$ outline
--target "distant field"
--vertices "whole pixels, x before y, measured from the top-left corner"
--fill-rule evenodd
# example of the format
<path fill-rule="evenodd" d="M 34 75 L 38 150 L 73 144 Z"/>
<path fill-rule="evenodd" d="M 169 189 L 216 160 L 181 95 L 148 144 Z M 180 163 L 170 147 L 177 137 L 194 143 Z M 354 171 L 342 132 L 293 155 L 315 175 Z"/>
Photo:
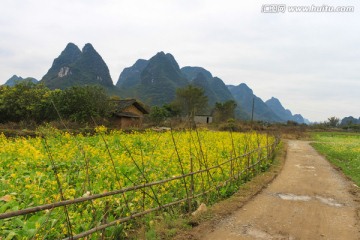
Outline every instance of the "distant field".
<path fill-rule="evenodd" d="M 312 144 L 317 151 L 326 156 L 327 159 L 334 164 L 342 169 L 343 172 L 348 176 L 360 187 L 360 133 L 344 133 L 324 132 L 322 133 L 313 133 L 312 137 L 317 142 Z"/>

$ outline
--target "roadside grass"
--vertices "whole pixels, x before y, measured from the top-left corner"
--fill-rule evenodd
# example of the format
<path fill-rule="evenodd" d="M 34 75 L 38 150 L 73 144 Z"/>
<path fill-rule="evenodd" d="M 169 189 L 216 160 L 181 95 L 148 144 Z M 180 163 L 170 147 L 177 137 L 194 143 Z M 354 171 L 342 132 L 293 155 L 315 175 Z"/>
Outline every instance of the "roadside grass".
<path fill-rule="evenodd" d="M 317 151 L 323 155 L 333 164 L 341 169 L 344 173 L 347 176 L 355 182 L 360 187 L 360 133 L 330 132 L 317 132 L 312 134 L 312 138 L 315 142 L 312 143 L 312 145 Z"/>

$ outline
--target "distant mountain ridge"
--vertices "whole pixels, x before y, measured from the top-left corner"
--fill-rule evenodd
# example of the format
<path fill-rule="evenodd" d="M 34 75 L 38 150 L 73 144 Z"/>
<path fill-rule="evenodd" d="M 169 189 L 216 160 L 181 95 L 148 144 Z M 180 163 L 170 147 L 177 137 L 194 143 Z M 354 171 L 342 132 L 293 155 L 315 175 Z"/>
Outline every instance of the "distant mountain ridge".
<path fill-rule="evenodd" d="M 4 84 L 4 85 L 9 86 L 13 86 L 17 84 L 17 83 L 24 82 L 31 82 L 36 84 L 37 82 L 38 84 L 38 80 L 34 78 L 31 77 L 23 78 L 21 76 L 13 75 L 12 77 L 7 80 Z"/>
<path fill-rule="evenodd" d="M 266 105 L 277 115 L 284 121 L 294 121 L 293 115 L 292 114 L 290 110 L 284 108 L 280 102 L 277 98 L 272 97 L 272 98 L 266 101 L 265 102 Z"/>
<path fill-rule="evenodd" d="M 90 43 L 85 44 L 82 51 L 73 43 L 69 43 L 59 56 L 53 62 L 51 67 L 41 80 L 45 85 L 52 89 L 58 88 L 61 89 L 76 85 L 82 85 L 97 84 L 106 87 L 113 87 L 113 83 L 107 66 L 103 59 L 96 51 Z"/>
<path fill-rule="evenodd" d="M 162 105 L 166 103 L 169 103 L 174 100 L 176 91 L 176 89 L 186 86 L 188 83 L 187 79 L 183 76 L 180 70 L 179 66 L 172 55 L 168 53 L 166 54 L 163 52 L 159 52 L 154 56 L 150 59 L 147 65 L 141 73 L 141 83 L 138 88 L 138 96 L 142 100 L 150 105 Z"/>
<path fill-rule="evenodd" d="M 149 60 L 139 59 L 131 67 L 127 67 L 122 71 L 116 84 L 125 94 L 126 97 L 133 97 L 138 98 L 151 105 L 162 105 L 171 102 L 175 97 L 176 89 L 191 84 L 204 89 L 205 94 L 208 98 L 210 107 L 213 107 L 216 102 L 223 102 L 234 98 L 233 97 L 222 80 L 218 78 L 214 78 L 210 72 L 200 67 L 184 67 L 180 69 L 179 65 L 175 59 L 170 53 L 159 52 Z"/>
<path fill-rule="evenodd" d="M 158 52 L 155 56 L 151 57 L 149 60 L 139 59 L 130 67 L 125 68 L 121 73 L 116 84 L 124 94 L 124 97 L 128 97 L 137 98 L 150 105 L 162 105 L 171 102 L 175 97 L 176 88 L 187 86 L 188 82 L 184 75 L 181 72 L 178 64 L 171 54 L 162 52 Z"/>
<path fill-rule="evenodd" d="M 214 106 L 217 101 L 218 103 L 218 99 L 210 84 L 209 80 L 206 78 L 204 74 L 200 72 L 201 73 L 198 73 L 196 77 L 189 82 L 191 84 L 204 90 L 204 94 L 208 97 L 208 105 L 210 106 Z"/>
<path fill-rule="evenodd" d="M 224 102 L 230 100 L 235 100 L 238 104 L 236 111 L 237 117 L 244 119 L 251 119 L 252 99 L 254 99 L 255 110 L 254 111 L 254 119 L 257 120 L 273 122 L 286 122 L 289 120 L 301 123 L 308 121 L 299 114 L 292 115 L 291 111 L 283 107 L 278 99 L 274 98 L 269 100 L 265 103 L 260 98 L 253 94 L 253 91 L 245 84 L 241 84 L 237 86 L 227 85 L 219 78 L 212 75 L 211 72 L 201 67 L 193 66 L 187 66 L 180 68 L 174 57 L 168 53 L 160 52 L 148 60 L 139 59 L 130 67 L 125 68 L 120 75 L 116 86 L 120 88 L 125 97 L 133 97 L 138 98 L 150 105 L 161 105 L 169 103 L 174 99 L 177 88 L 190 84 L 202 88 L 205 94 L 208 98 L 210 109 L 214 106 L 216 102 Z"/>
<path fill-rule="evenodd" d="M 347 117 L 346 117 L 342 119 L 340 125 L 353 125 L 360 124 L 360 117 L 357 119 L 351 116 Z"/>
<path fill-rule="evenodd" d="M 81 51 L 74 43 L 68 43 L 65 48 L 53 62 L 49 70 L 43 77 L 40 82 L 52 89 L 63 89 L 77 85 L 99 85 L 105 88 L 110 95 L 117 95 L 123 98 L 136 98 L 148 105 L 153 106 L 161 106 L 169 103 L 173 101 L 175 97 L 177 89 L 184 87 L 190 84 L 202 88 L 205 94 L 208 98 L 209 106 L 209 112 L 214 106 L 216 102 L 223 102 L 234 99 L 237 103 L 236 116 L 242 119 L 251 119 L 253 100 L 254 98 L 254 119 L 257 120 L 273 122 L 285 122 L 289 120 L 301 123 L 308 121 L 299 114 L 292 115 L 291 111 L 283 107 L 278 99 L 272 98 L 265 102 L 255 95 L 252 90 L 247 85 L 243 83 L 237 86 L 230 85 L 226 86 L 222 79 L 213 76 L 211 72 L 201 67 L 195 66 L 186 66 L 181 68 L 173 56 L 169 53 L 159 52 L 149 59 L 138 59 L 132 66 L 125 68 L 120 74 L 115 87 L 113 83 L 107 65 L 100 55 L 89 42 L 85 45 Z M 17 81 L 22 81 L 22 78 L 15 75 L 5 84 L 13 84 Z"/>
<path fill-rule="evenodd" d="M 182 73 L 186 76 L 190 83 L 194 84 L 196 86 L 204 88 L 204 91 L 209 93 L 210 106 L 213 106 L 217 102 L 224 102 L 230 100 L 234 100 L 234 98 L 229 90 L 221 79 L 217 77 L 213 77 L 213 75 L 207 70 L 201 67 L 195 67 L 187 66 L 182 68 L 181 69 Z"/>
<path fill-rule="evenodd" d="M 140 59 L 135 62 L 135 64 L 130 67 L 125 68 L 121 73 L 116 84 L 117 87 L 122 88 L 130 88 L 135 86 L 140 83 L 141 79 L 141 73 L 147 65 L 148 64 L 148 60 Z"/>
<path fill-rule="evenodd" d="M 273 97 L 265 102 L 260 98 L 256 96 L 253 92 L 246 84 L 243 83 L 237 86 L 227 85 L 228 89 L 230 90 L 236 101 L 240 104 L 240 108 L 245 112 L 248 117 L 252 115 L 252 110 L 253 98 L 254 100 L 254 120 L 268 121 L 273 122 L 282 122 L 293 121 L 301 124 L 305 123 L 307 124 L 310 122 L 306 119 L 305 119 L 299 114 L 292 115 L 291 111 L 284 108 L 278 99 Z"/>
<path fill-rule="evenodd" d="M 248 118 L 252 116 L 253 101 L 254 99 L 254 110 L 253 119 L 261 121 L 280 122 L 284 121 L 272 111 L 260 98 L 256 96 L 253 92 L 245 83 L 242 83 L 237 86 L 229 85 L 228 84 L 228 88 L 238 103 L 241 110 L 247 114 Z"/>
<path fill-rule="evenodd" d="M 268 107 L 278 116 L 285 122 L 289 121 L 293 121 L 301 124 L 304 123 L 308 124 L 309 123 L 308 120 L 304 119 L 302 115 L 300 114 L 295 114 L 293 115 L 290 110 L 284 108 L 280 102 L 277 98 L 272 97 L 272 98 L 268 100 L 265 102 Z"/>

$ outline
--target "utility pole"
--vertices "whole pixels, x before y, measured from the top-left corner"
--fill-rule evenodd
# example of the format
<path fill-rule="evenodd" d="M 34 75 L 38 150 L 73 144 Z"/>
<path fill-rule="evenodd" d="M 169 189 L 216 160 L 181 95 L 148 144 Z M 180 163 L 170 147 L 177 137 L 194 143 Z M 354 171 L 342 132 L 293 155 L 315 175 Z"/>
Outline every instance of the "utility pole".
<path fill-rule="evenodd" d="M 252 107 L 251 122 L 251 129 L 253 129 L 253 122 L 254 108 L 254 98 L 255 98 L 253 95 L 252 103 Z"/>

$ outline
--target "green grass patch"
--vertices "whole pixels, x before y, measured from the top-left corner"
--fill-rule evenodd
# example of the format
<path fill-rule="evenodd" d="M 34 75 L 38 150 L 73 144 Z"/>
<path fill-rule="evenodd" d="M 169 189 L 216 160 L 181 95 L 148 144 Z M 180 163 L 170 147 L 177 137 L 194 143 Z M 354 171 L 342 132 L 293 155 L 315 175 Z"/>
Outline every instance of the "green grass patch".
<path fill-rule="evenodd" d="M 312 143 L 312 145 L 316 150 L 322 154 L 332 163 L 337 166 L 360 187 L 360 133 L 330 132 L 322 132 L 318 133 L 313 133 L 311 138 L 317 142 Z"/>

